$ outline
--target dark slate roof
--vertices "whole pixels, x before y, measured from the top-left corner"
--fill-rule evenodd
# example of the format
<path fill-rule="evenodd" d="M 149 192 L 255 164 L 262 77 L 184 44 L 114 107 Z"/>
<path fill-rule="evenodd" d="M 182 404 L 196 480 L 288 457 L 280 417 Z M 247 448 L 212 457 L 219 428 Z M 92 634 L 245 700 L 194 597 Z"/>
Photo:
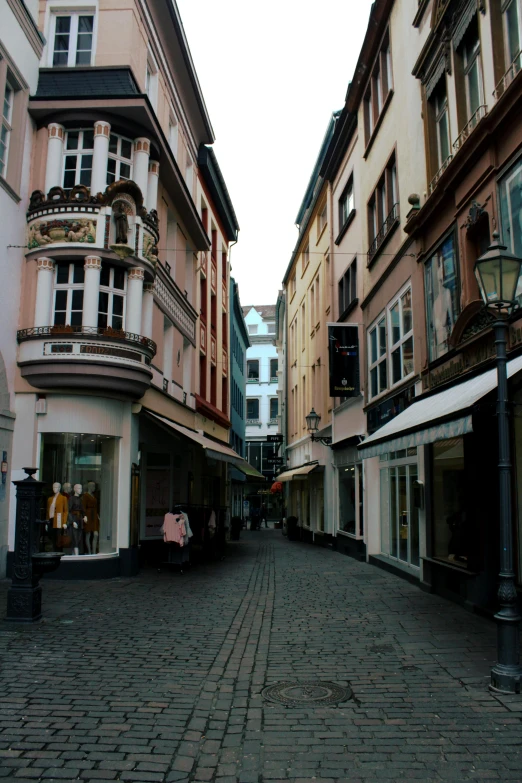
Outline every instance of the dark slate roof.
<path fill-rule="evenodd" d="M 62 68 L 40 69 L 38 85 L 34 98 L 45 99 L 61 98 L 114 97 L 135 96 L 141 94 L 129 68 L 122 67 L 112 68 L 76 68 Z"/>

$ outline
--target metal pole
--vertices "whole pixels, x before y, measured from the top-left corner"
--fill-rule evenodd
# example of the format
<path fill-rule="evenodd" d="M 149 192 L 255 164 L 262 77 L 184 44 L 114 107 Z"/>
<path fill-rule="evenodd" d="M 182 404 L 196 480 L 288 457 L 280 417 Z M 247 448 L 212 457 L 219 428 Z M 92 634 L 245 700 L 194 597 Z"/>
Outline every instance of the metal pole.
<path fill-rule="evenodd" d="M 522 672 L 520 665 L 519 633 L 520 617 L 518 610 L 513 563 L 513 539 L 511 493 L 511 472 L 509 418 L 508 407 L 507 362 L 506 352 L 508 332 L 508 322 L 498 317 L 494 324 L 495 340 L 497 360 L 498 392 L 497 410 L 499 442 L 499 506 L 500 566 L 498 596 L 500 608 L 495 617 L 497 624 L 497 662 L 491 671 L 491 688 L 504 693 L 520 693 Z"/>

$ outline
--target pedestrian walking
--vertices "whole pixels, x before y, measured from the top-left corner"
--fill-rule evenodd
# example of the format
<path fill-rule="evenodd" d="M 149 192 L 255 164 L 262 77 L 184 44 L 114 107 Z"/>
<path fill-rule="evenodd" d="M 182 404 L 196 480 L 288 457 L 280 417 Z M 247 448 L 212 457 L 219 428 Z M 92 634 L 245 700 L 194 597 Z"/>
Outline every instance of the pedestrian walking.
<path fill-rule="evenodd" d="M 268 528 L 267 517 L 267 509 L 265 504 L 264 501 L 261 505 L 260 514 L 260 525 L 261 527 L 264 521 L 265 528 Z"/>

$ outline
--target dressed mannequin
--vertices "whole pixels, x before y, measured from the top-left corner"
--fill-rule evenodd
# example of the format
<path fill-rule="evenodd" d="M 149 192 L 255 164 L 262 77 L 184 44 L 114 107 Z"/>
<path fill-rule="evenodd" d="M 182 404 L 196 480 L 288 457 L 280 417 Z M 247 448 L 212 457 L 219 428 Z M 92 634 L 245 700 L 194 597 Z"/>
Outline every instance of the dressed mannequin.
<path fill-rule="evenodd" d="M 67 526 L 68 512 L 68 500 L 60 491 L 62 486 L 58 481 L 52 484 L 53 494 L 47 500 L 47 519 L 52 529 L 53 544 L 57 547 L 57 538 Z"/>
<path fill-rule="evenodd" d="M 86 517 L 83 529 L 84 533 L 84 542 L 86 554 L 97 554 L 100 524 L 98 512 L 98 501 L 94 494 L 96 486 L 95 482 L 90 481 L 87 485 L 87 490 L 82 497 L 82 501 Z"/>
<path fill-rule="evenodd" d="M 87 521 L 81 495 L 82 493 L 82 484 L 74 484 L 74 496 L 69 500 L 69 523 L 74 555 L 79 555 L 79 549 L 82 536 L 83 525 Z"/>
<path fill-rule="evenodd" d="M 65 482 L 62 486 L 62 495 L 63 493 L 68 500 L 72 495 L 73 493 L 72 485 L 68 482 Z"/>

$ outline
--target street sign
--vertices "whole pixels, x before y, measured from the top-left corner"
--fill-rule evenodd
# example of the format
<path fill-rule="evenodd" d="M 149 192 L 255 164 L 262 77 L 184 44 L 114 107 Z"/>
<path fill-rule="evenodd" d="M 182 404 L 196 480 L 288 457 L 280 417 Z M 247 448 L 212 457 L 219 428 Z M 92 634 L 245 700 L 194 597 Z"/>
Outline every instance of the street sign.
<path fill-rule="evenodd" d="M 282 443 L 283 441 L 283 434 L 281 433 L 277 433 L 275 434 L 268 434 L 266 437 L 266 442 L 271 443 Z"/>
<path fill-rule="evenodd" d="M 267 457 L 265 458 L 265 462 L 270 465 L 275 465 L 279 466 L 283 464 L 284 460 L 283 457 L 271 456 L 272 457 Z"/>

